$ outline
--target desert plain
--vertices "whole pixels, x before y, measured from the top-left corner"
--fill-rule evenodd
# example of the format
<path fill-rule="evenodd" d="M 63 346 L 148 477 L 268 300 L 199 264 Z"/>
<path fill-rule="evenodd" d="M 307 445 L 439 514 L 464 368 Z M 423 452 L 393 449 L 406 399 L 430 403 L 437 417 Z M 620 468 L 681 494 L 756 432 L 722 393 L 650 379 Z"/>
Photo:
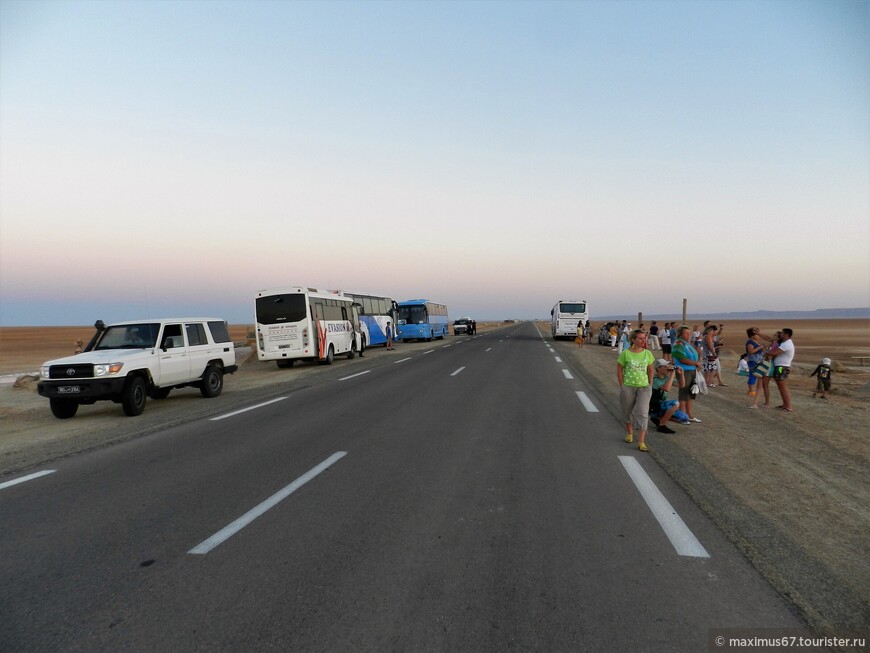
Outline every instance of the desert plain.
<path fill-rule="evenodd" d="M 870 319 L 725 321 L 722 361 L 724 386 L 713 388 L 696 403 L 695 414 L 703 423 L 677 427 L 674 436 L 649 432 L 650 455 L 680 485 L 817 633 L 870 632 L 870 419 Z M 125 418 L 119 406 L 106 402 L 84 407 L 73 420 L 56 420 L 50 413 L 47 401 L 37 395 L 35 373 L 44 361 L 74 353 L 77 339 L 87 343 L 93 327 L 0 327 L 0 376 L 9 382 L 0 383 L 0 479 L 58 458 L 152 433 L 169 425 L 202 417 L 209 408 L 195 389 L 179 390 L 159 404 L 151 401 L 142 417 Z M 785 326 L 794 329 L 796 356 L 790 381 L 795 411 L 789 414 L 776 409 L 780 395 L 771 383 L 771 408 L 750 410 L 744 378 L 735 373 L 749 326 L 771 335 Z M 315 365 L 301 365 L 285 371 L 258 361 L 249 346 L 250 325 L 231 326 L 240 370 L 227 380 L 221 402 L 251 402 L 297 384 L 313 382 L 324 370 Z M 590 343 L 579 349 L 571 339 L 552 343 L 567 364 L 593 388 L 592 396 L 617 422 L 616 355 L 609 347 Z M 833 391 L 826 400 L 813 397 L 816 381 L 808 376 L 823 356 L 833 359 Z M 348 366 L 381 363 L 427 346 L 401 343 L 394 352 L 375 347 L 364 359 L 336 362 Z M 537 329 L 549 341 L 549 323 L 536 322 Z M 497 324 L 482 325 L 481 332 L 498 328 Z M 637 451 L 627 444 L 626 453 Z"/>
<path fill-rule="evenodd" d="M 845 366 L 860 366 L 861 362 L 854 357 L 870 357 L 870 319 L 802 320 L 739 320 L 726 321 L 723 336 L 726 342 L 725 351 L 741 352 L 747 327 L 757 326 L 766 334 L 772 335 L 781 328 L 787 327 L 795 330 L 796 362 L 805 364 L 818 363 L 819 358 L 828 357 Z M 76 326 L 42 327 L 0 327 L 0 376 L 37 371 L 44 361 L 74 354 L 77 340 L 87 344 L 94 332 L 93 326 Z M 230 325 L 230 334 L 236 344 L 246 342 L 253 329 L 251 325 Z M 870 367 L 870 359 L 862 361 Z M 594 322 L 592 326 L 600 326 L 600 321 Z M 690 321 L 689 326 L 696 324 Z"/>

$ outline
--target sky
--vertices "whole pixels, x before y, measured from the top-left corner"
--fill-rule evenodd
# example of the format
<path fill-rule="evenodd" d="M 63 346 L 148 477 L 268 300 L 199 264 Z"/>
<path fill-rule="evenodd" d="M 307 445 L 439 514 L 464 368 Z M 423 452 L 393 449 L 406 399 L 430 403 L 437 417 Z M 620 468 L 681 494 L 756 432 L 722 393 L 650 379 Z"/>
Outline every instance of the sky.
<path fill-rule="evenodd" d="M 870 307 L 870 3 L 835 0 L 535 2 L 293 2 L 0 0 L 0 326 L 77 325 L 147 317 L 212 316 L 250 324 L 257 290 L 292 285 L 383 294 L 400 300 L 425 297 L 448 305 L 451 315 L 488 319 L 545 317 L 558 299 L 586 299 L 592 315 L 681 313 L 684 297 L 690 313 Z"/>

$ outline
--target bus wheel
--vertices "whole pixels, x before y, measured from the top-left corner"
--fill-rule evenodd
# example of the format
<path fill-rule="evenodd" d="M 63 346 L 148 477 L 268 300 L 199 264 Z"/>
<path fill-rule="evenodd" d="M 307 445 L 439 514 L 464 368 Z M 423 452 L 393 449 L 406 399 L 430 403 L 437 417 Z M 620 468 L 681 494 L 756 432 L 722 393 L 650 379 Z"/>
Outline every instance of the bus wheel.
<path fill-rule="evenodd" d="M 334 358 L 334 350 L 332 345 L 329 345 L 327 355 L 320 363 L 324 365 L 332 365 Z"/>
<path fill-rule="evenodd" d="M 354 341 L 351 346 L 351 348 L 346 357 L 350 360 L 354 359 L 356 355 L 356 344 Z"/>

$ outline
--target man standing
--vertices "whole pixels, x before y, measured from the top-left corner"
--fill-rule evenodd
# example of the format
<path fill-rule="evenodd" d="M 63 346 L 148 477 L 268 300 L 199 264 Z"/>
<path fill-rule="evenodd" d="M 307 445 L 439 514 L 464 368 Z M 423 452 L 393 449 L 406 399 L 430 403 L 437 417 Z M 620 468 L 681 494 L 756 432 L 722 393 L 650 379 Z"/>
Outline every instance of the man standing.
<path fill-rule="evenodd" d="M 655 350 L 661 349 L 658 336 L 659 328 L 656 321 L 654 319 L 649 330 L 649 335 L 650 349 Z"/>
<path fill-rule="evenodd" d="M 778 347 L 769 352 L 769 356 L 773 358 L 773 377 L 783 402 L 778 408 L 785 411 L 792 412 L 792 407 L 790 393 L 787 385 L 787 381 L 790 371 L 791 364 L 794 358 L 795 352 L 795 348 L 792 339 L 793 331 L 787 327 L 781 330 L 781 339 Z"/>

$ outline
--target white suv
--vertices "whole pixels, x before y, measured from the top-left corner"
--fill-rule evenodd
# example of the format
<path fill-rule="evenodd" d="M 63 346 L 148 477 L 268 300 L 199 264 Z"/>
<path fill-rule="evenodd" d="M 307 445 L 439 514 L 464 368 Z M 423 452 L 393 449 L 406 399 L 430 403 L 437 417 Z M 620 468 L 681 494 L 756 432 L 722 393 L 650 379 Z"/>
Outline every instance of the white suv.
<path fill-rule="evenodd" d="M 134 321 L 118 323 L 107 326 L 100 320 L 95 325 L 97 332 L 82 354 L 46 362 L 41 369 L 38 393 L 49 399 L 52 413 L 60 419 L 74 417 L 80 404 L 91 404 L 101 400 L 110 400 L 122 404 L 125 415 L 136 416 L 143 412 L 147 396 L 157 399 L 165 398 L 174 387 L 197 386 L 204 397 L 217 397 L 223 389 L 223 375 L 237 371 L 234 347 L 225 321 L 215 318 L 178 318 Z"/>

